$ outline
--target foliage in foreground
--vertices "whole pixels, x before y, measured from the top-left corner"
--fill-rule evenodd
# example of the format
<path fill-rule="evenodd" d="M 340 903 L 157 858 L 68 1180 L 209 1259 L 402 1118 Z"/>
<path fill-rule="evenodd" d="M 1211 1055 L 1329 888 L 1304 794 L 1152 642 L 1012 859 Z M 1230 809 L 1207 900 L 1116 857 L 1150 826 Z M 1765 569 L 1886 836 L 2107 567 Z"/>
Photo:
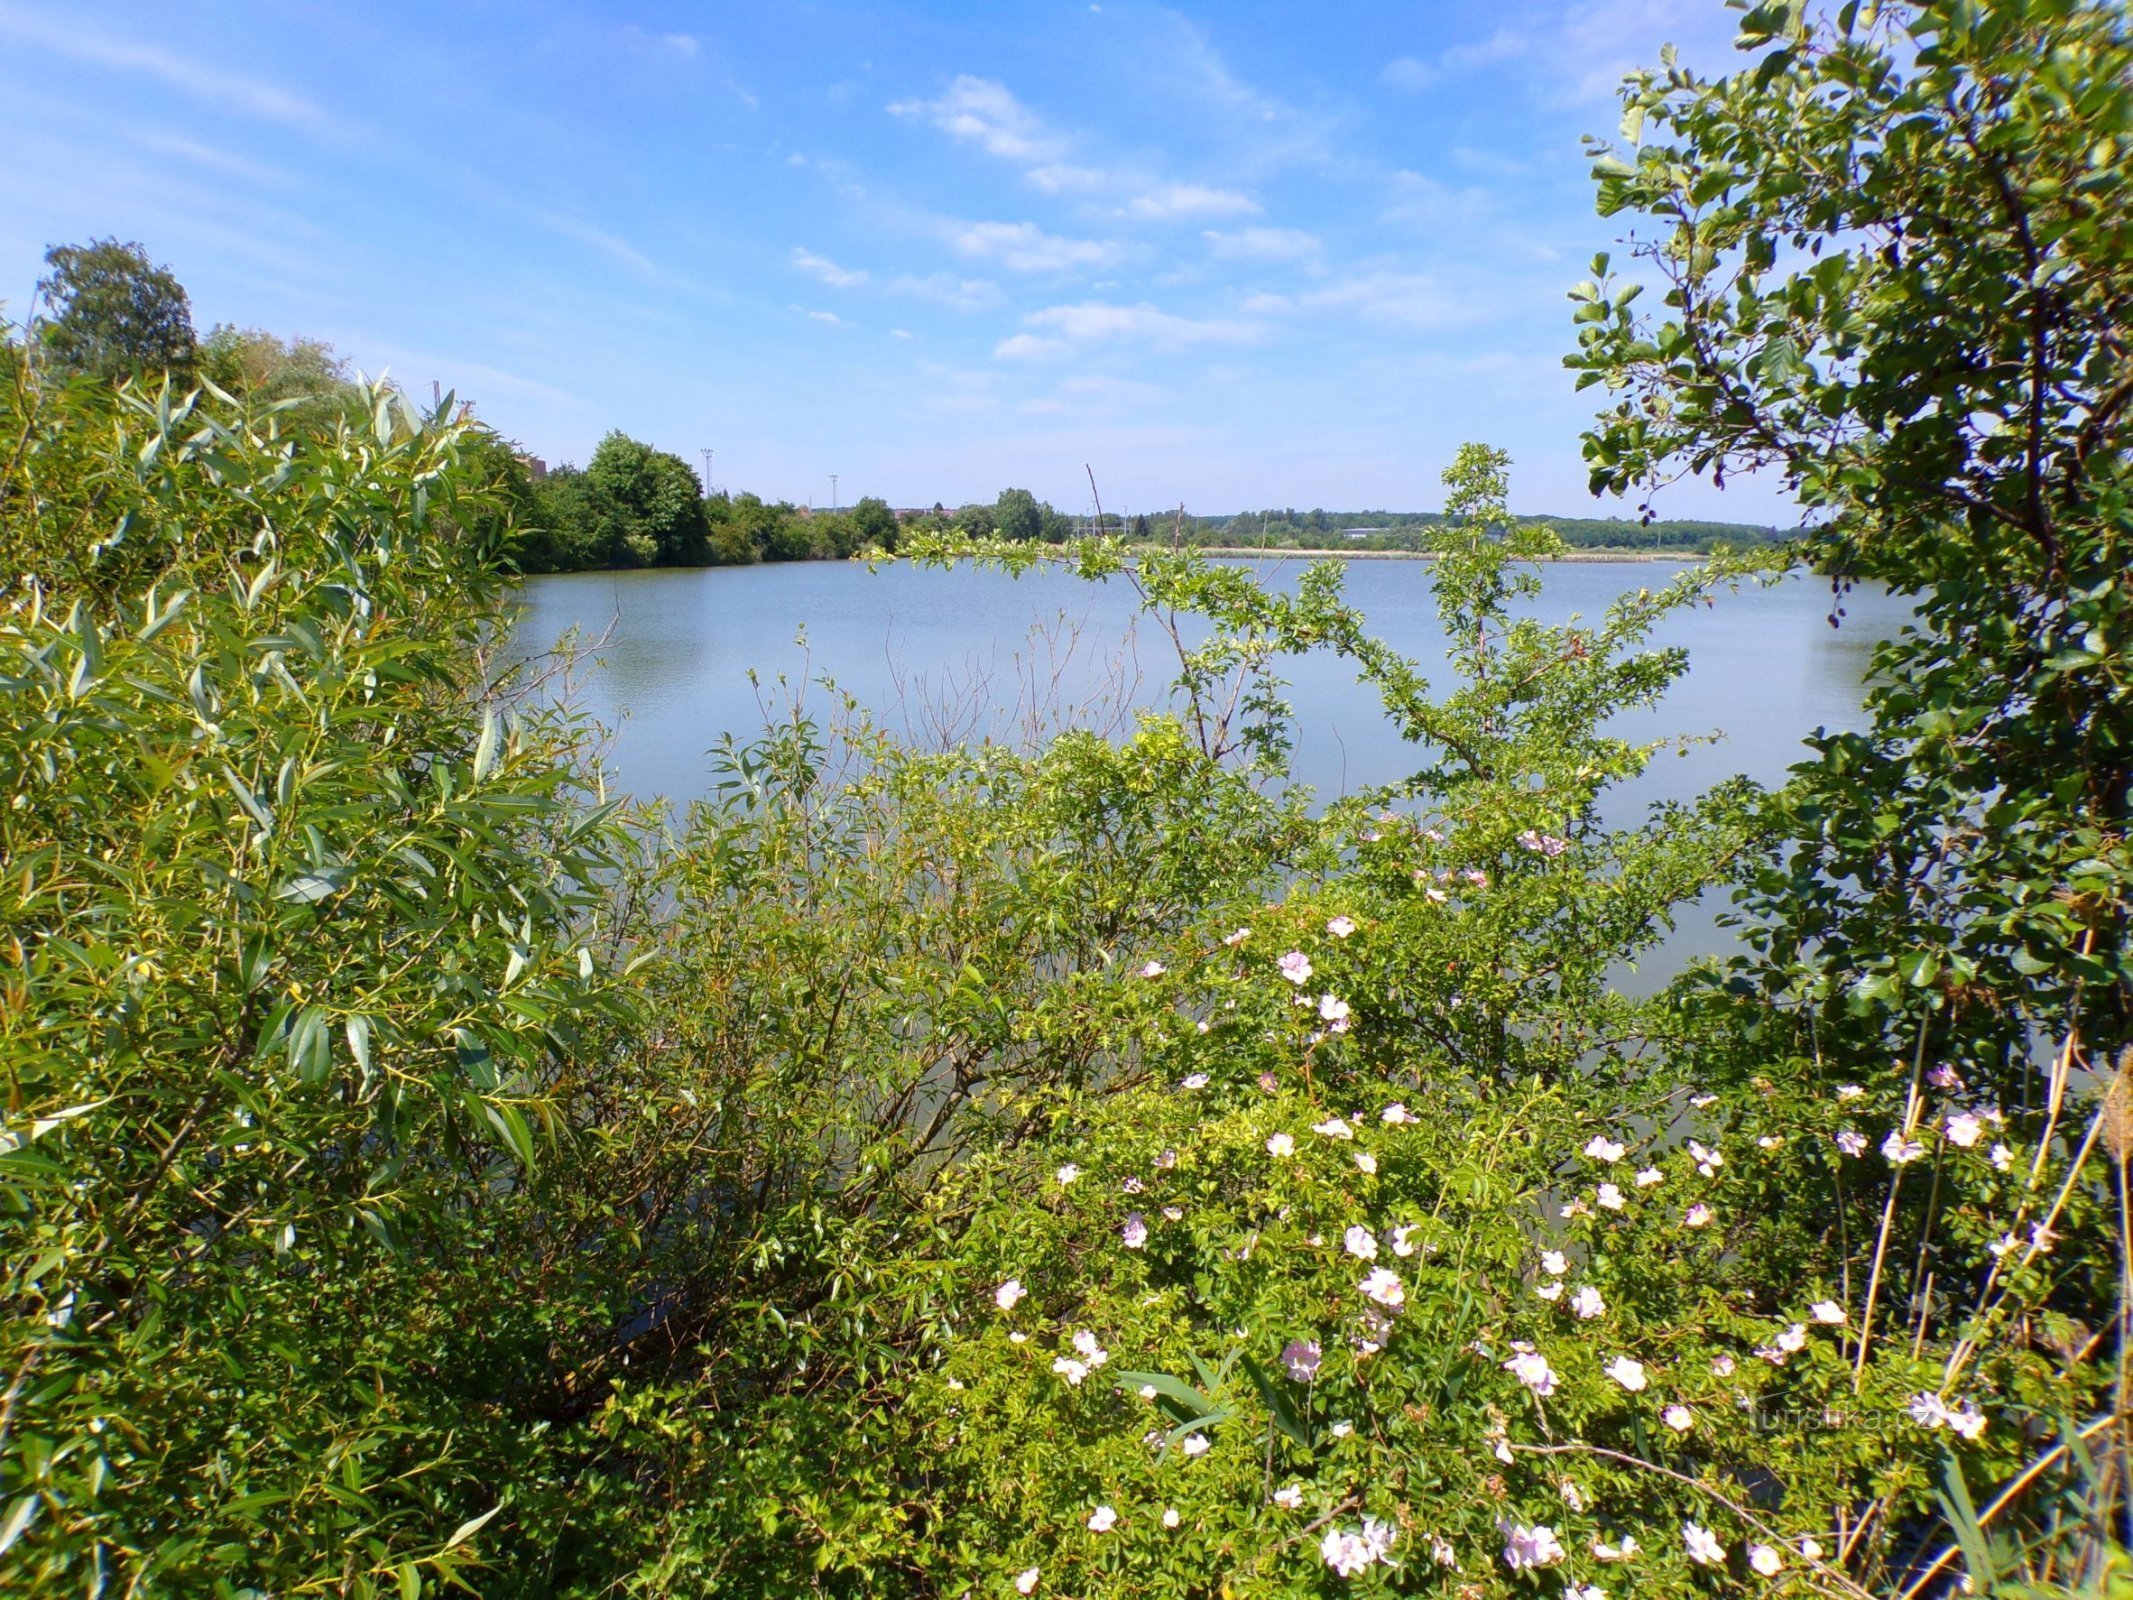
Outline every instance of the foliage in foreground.
<path fill-rule="evenodd" d="M 2125 1579 L 2126 1006 L 2123 209 L 2100 207 L 2129 93 L 2122 19 L 2072 1 L 1748 17 L 1761 64 L 1739 82 L 1646 81 L 1635 108 L 1680 138 L 1600 170 L 1608 203 L 1666 219 L 1648 262 L 1670 299 L 1654 326 L 1615 283 L 1583 294 L 1580 365 L 1621 402 L 1594 433 L 1595 466 L 1624 486 L 1671 467 L 1779 460 L 1829 513 L 1809 553 L 1922 598 L 1855 739 L 1831 740 L 1779 797 L 1733 788 L 1626 829 L 1598 818 L 1654 753 L 1608 731 L 1684 669 L 1651 629 L 1730 580 L 1714 568 L 1567 625 L 1534 621 L 1522 563 L 1550 543 L 1505 515 L 1503 459 L 1469 447 L 1433 541 L 1452 687 L 1370 638 L 1329 566 L 1278 592 L 1182 552 L 1063 551 L 1091 580 L 1130 583 L 1179 651 L 1175 696 L 1124 736 L 924 750 L 803 717 L 717 754 L 718 793 L 668 837 L 607 810 L 578 730 L 497 669 L 497 546 L 527 524 L 485 435 L 376 391 L 317 428 L 216 396 L 57 382 L 3 351 L 0 946 L 0 1575 L 12 1592 L 204 1594 L 1336 1594 L 2095 1592 Z M 1317 649 L 1352 664 L 1417 751 L 1411 780 L 1318 815 L 1285 789 L 1281 663 Z M 1688 897 L 1742 880 L 1750 953 L 1651 1003 L 1609 985 Z M 1909 161 L 1914 120 L 1971 132 L 1977 160 Z M 2014 170 L 2020 218 L 1957 204 Z M 919 548 L 1027 565 L 1030 541 Z M 1947 390 L 1889 426 L 1903 379 Z M 2070 264 L 2025 269 L 2023 231 Z M 1824 241 L 1819 263 L 1759 240 Z"/>

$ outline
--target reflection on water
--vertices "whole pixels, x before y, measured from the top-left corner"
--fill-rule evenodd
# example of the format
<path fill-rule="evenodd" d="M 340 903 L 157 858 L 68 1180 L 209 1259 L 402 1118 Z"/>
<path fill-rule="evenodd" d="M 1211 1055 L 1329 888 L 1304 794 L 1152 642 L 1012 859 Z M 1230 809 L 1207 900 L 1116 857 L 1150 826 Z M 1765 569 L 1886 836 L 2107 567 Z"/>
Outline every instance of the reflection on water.
<path fill-rule="evenodd" d="M 537 654 L 571 629 L 603 642 L 581 684 L 583 708 L 617 731 L 612 753 L 620 785 L 640 796 L 684 801 L 705 791 L 707 751 L 722 733 L 753 733 L 780 696 L 751 683 L 803 685 L 826 676 L 893 727 L 919 737 L 1023 738 L 1070 720 L 1114 730 L 1132 706 L 1158 703 L 1173 669 L 1169 640 L 1136 616 L 1132 589 L 1121 581 L 1091 584 L 1051 570 L 1010 577 L 993 571 L 804 563 L 747 568 L 542 577 L 523 585 L 513 647 Z M 1655 710 L 1624 714 L 1618 725 L 1627 737 L 1716 736 L 1659 761 L 1608 806 L 1614 820 L 1630 820 L 1653 801 L 1687 799 L 1734 772 L 1775 784 L 1802 755 L 1805 733 L 1860 726 L 1861 680 L 1874 644 L 1895 631 L 1908 607 L 1878 591 L 1852 591 L 1841 628 L 1831 629 L 1828 586 L 1798 577 L 1771 587 L 1749 587 L 1668 619 L 1653 642 L 1686 648 L 1691 669 Z M 1387 726 L 1349 664 L 1314 656 L 1289 663 L 1297 778 L 1329 796 L 1403 777 L 1420 763 Z M 1441 691 L 1451 686 L 1425 562 L 1384 561 L 1351 564 L 1347 588 L 1380 636 L 1419 661 Z M 1557 622 L 1575 613 L 1593 620 L 1619 595 L 1666 581 L 1673 568 L 1645 563 L 1574 563 L 1547 567 L 1535 613 Z M 1270 583 L 1292 583 L 1295 565 L 1255 564 Z"/>

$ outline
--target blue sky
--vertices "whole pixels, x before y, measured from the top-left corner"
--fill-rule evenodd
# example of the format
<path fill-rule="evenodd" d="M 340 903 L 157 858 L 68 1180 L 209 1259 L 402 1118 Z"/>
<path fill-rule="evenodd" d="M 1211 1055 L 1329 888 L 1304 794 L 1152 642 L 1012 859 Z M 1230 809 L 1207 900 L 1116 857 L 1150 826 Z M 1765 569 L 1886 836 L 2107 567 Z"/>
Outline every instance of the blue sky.
<path fill-rule="evenodd" d="M 152 5 L 0 2 L 0 298 L 20 317 L 48 244 L 110 234 L 142 241 L 187 284 L 200 328 L 222 320 L 324 338 L 369 370 L 458 388 L 495 425 L 550 461 L 580 460 L 614 427 L 687 455 L 712 446 L 718 483 L 815 504 L 877 492 L 898 505 L 986 498 L 1012 483 L 1078 511 L 1092 463 L 1109 510 L 1433 507 L 1455 446 L 1476 437 L 1512 450 L 1517 508 L 1605 515 L 1586 493 L 1576 434 L 1592 408 L 1559 365 L 1572 340 L 1565 291 L 1623 229 L 1594 215 L 1579 135 L 1614 131 L 1617 77 L 1674 41 L 1691 61 L 1726 70 L 1732 17 L 1717 0 L 1508 0 L 1490 8 L 1434 3 L 1046 4 L 565 3 L 561 0 Z M 1685 483 L 1660 497 L 1664 514 L 1788 519 L 1773 489 L 1746 482 L 1724 493 Z"/>

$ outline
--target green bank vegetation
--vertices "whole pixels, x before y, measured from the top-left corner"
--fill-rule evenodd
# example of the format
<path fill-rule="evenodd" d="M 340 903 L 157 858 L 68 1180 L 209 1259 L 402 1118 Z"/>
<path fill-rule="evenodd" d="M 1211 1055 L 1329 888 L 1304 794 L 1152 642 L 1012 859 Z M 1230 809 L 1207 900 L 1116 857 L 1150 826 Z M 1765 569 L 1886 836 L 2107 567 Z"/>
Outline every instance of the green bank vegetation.
<path fill-rule="evenodd" d="M 507 450 L 461 415 L 370 387 L 268 400 L 0 346 L 0 790 L 0 1578 L 9 1593 L 245 1596 L 1695 1594 L 2125 1593 L 2127 1168 L 2133 1137 L 2127 421 L 2133 46 L 2115 6 L 1933 0 L 1805 20 L 1781 5 L 1746 12 L 1742 73 L 1709 83 L 1668 65 L 1630 85 L 1625 143 L 1596 153 L 1601 202 L 1648 242 L 1577 289 L 1577 369 L 1605 408 L 1585 442 L 1598 488 L 1755 464 L 1785 472 L 1818 520 L 1785 559 L 1912 596 L 1917 623 L 1879 653 L 1867 732 L 1815 739 L 1782 790 L 1740 784 L 1613 829 L 1598 804 L 1660 751 L 1608 731 L 1686 668 L 1648 638 L 1667 611 L 1757 572 L 1718 563 L 1559 627 L 1519 615 L 1553 535 L 1507 516 L 1503 457 L 1462 449 L 1428 543 L 1452 658 L 1441 671 L 1375 641 L 1329 562 L 1279 594 L 1189 551 L 924 533 L 913 560 L 1064 561 L 1135 592 L 1180 643 L 1174 697 L 1124 735 L 928 749 L 800 712 L 716 752 L 716 795 L 670 826 L 604 798 L 593 731 L 498 653 L 504 556 L 529 525 Z M 1415 750 L 1410 780 L 1318 811 L 1286 785 L 1282 663 L 1320 650 L 1353 667 Z M 1642 1002 L 1607 983 L 1707 887 L 1733 892 L 1745 945 Z"/>
<path fill-rule="evenodd" d="M 1444 513 L 1281 511 L 1203 517 L 1179 510 L 1159 516 L 1070 518 L 1026 489 L 1008 487 L 992 501 L 896 511 L 877 495 L 828 511 L 711 488 L 685 459 L 616 431 L 603 438 L 585 465 L 546 466 L 497 435 L 467 443 L 490 457 L 484 466 L 509 514 L 498 558 L 524 574 L 643 568 L 721 566 L 894 554 L 904 533 L 1052 544 L 1097 534 L 1173 546 L 1423 553 Z M 220 324 L 196 339 L 187 294 L 175 275 L 136 244 L 107 239 L 51 249 L 39 290 L 50 312 L 38 322 L 38 345 L 57 368 L 110 381 L 168 374 L 179 386 L 202 380 L 230 398 L 277 408 L 285 432 L 317 431 L 342 415 L 359 416 L 368 402 L 347 361 L 318 341 Z M 1777 529 L 1646 516 L 1640 519 L 1549 518 L 1546 525 L 1573 551 L 1704 552 L 1774 543 Z"/>

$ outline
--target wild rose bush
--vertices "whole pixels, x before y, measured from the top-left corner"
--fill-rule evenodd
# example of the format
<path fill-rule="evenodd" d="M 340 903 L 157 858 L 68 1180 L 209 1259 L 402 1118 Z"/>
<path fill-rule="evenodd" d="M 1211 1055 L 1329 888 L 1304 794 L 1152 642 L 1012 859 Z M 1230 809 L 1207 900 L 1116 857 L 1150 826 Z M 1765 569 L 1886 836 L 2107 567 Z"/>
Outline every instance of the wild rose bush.
<path fill-rule="evenodd" d="M 1595 1094 L 1586 1083 L 1487 1082 L 1418 1060 L 1394 1077 L 1352 1070 L 1353 1042 L 1325 1028 L 1257 1050 L 1191 1031 L 1169 1087 L 1059 1108 L 1055 1138 L 964 1169 L 935 1196 L 940 1212 L 975 1215 L 953 1263 L 955 1308 L 939 1365 L 902 1399 L 930 1474 L 955 1486 L 927 1505 L 928 1526 L 980 1592 L 1100 1594 L 1251 1592 L 1524 1592 L 1542 1568 L 1569 1593 L 1724 1587 L 1728 1580 L 1778 1580 L 1810 1592 L 1855 1593 L 1885 1577 L 1951 1482 L 2000 1482 L 2097 1387 L 2060 1376 L 2046 1353 L 2004 1340 L 1951 1365 L 1955 1327 L 1935 1320 L 1911 1337 L 1902 1308 L 1918 1288 L 1903 1262 L 1877 1283 L 1869 1344 L 1865 1239 L 1802 1244 L 1776 1200 L 1850 1185 L 1875 1203 L 1921 1163 L 1938 1166 L 1942 1204 L 1967 1233 L 2025 1242 L 1979 1255 L 1974 1284 L 1997 1277 L 1997 1318 L 2036 1301 L 2047 1277 L 2103 1264 L 2063 1211 L 2041 1250 L 2022 1119 L 1944 1107 L 1907 1130 L 1863 1091 L 1816 1104 L 1764 1093 L 1722 1099 L 1691 1084 L 1649 1080 L 1633 1094 Z M 1305 955 L 1268 943 L 1244 959 L 1249 981 L 1287 1003 Z"/>

